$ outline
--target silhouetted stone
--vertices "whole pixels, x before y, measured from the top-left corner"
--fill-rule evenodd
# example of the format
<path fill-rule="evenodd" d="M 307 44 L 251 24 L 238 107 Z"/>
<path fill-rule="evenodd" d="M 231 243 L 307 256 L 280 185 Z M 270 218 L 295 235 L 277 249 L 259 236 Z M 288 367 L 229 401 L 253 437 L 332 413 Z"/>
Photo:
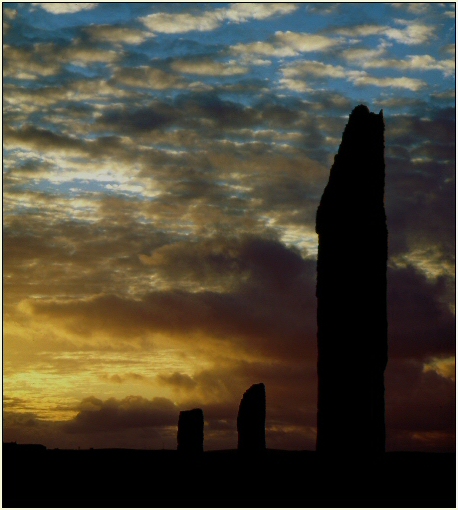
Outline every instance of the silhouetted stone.
<path fill-rule="evenodd" d="M 179 415 L 177 439 L 177 450 L 186 453 L 199 453 L 203 452 L 204 431 L 204 418 L 202 409 L 191 409 L 193 410 L 181 411 Z"/>
<path fill-rule="evenodd" d="M 378 114 L 370 113 L 366 106 L 360 105 L 353 110 L 343 134 L 342 141 L 330 172 L 330 177 L 317 211 L 316 228 L 319 238 L 317 275 L 318 321 L 318 419 L 317 450 L 321 452 L 369 454 L 385 451 L 385 435 L 384 371 L 387 363 L 387 306 L 386 302 L 387 231 L 384 201 L 385 164 L 384 159 L 384 124 L 382 111 Z"/>
<path fill-rule="evenodd" d="M 260 383 L 251 386 L 244 394 L 241 400 L 237 419 L 238 445 L 239 450 L 248 452 L 265 450 L 266 446 L 265 435 L 266 405 L 266 395 L 264 383 Z"/>

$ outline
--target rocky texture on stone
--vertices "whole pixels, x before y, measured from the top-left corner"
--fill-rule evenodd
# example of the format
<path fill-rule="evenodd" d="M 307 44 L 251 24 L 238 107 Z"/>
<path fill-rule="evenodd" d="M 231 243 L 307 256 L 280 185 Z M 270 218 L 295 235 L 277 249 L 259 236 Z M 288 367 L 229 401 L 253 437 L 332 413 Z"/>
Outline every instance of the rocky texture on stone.
<path fill-rule="evenodd" d="M 177 439 L 177 450 L 186 453 L 198 453 L 203 452 L 204 432 L 204 418 L 202 409 L 193 409 L 191 410 L 181 411 L 179 415 Z"/>
<path fill-rule="evenodd" d="M 360 104 L 351 113 L 317 212 L 316 228 L 319 238 L 317 273 L 318 365 L 318 384 L 317 451 L 329 453 L 350 453 L 373 454 L 383 452 L 385 447 L 384 371 L 387 363 L 387 231 L 384 201 L 385 168 L 384 155 L 384 127 L 383 112 L 372 114 L 366 106 Z"/>
<path fill-rule="evenodd" d="M 262 383 L 252 385 L 244 394 L 240 403 L 237 419 L 238 443 L 238 450 L 246 452 L 253 452 L 265 450 L 266 446 L 265 433 L 266 409 L 266 396 L 265 385 Z"/>

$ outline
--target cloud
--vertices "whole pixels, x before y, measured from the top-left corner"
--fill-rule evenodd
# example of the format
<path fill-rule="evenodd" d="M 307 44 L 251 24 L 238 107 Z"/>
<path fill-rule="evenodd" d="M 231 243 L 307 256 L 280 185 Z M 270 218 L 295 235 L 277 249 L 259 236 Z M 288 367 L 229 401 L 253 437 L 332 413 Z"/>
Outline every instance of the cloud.
<path fill-rule="evenodd" d="M 351 27 L 341 28 L 336 29 L 335 32 L 336 34 L 344 36 L 353 38 L 358 37 L 366 37 L 380 34 L 384 32 L 386 28 L 385 26 L 369 24 L 362 25 L 356 25 Z"/>
<path fill-rule="evenodd" d="M 152 427 L 153 426 L 122 428 L 115 430 L 105 430 L 86 432 L 84 427 L 74 427 L 71 433 L 67 430 L 66 425 L 72 426 L 68 422 L 40 419 L 33 413 L 13 413 L 5 411 L 3 437 L 5 442 L 11 442 L 16 441 L 24 444 L 37 443 L 45 445 L 48 449 L 59 448 L 71 449 L 106 448 L 160 449 L 165 447 L 169 449 L 176 449 L 176 425 Z"/>
<path fill-rule="evenodd" d="M 98 48 L 91 44 L 81 42 L 81 40 L 77 39 L 69 46 L 61 47 L 53 43 L 37 43 L 31 48 L 20 48 L 8 45 L 4 45 L 5 70 L 6 76 L 19 79 L 36 79 L 39 77 L 45 77 L 57 75 L 63 71 L 62 64 L 72 63 L 79 66 L 85 66 L 97 63 L 104 63 L 111 64 L 118 60 L 121 56 L 119 51 Z"/>
<path fill-rule="evenodd" d="M 300 93 L 313 92 L 314 89 L 308 86 L 304 80 L 300 80 L 287 78 L 283 78 L 279 80 L 280 88 L 284 88 Z"/>
<path fill-rule="evenodd" d="M 275 42 L 279 44 L 297 51 L 298 52 L 306 52 L 325 51 L 341 43 L 339 40 L 329 38 L 321 35 L 315 34 L 297 33 L 289 31 L 283 32 L 279 31 L 275 33 Z"/>
<path fill-rule="evenodd" d="M 380 78 L 369 76 L 365 71 L 348 70 L 341 66 L 337 66 L 317 61 L 299 61 L 284 67 L 282 71 L 284 76 L 279 82 L 287 88 L 301 92 L 305 92 L 310 90 L 304 81 L 297 79 L 336 78 L 345 78 L 358 86 L 371 85 L 381 87 L 404 88 L 415 92 L 428 85 L 423 80 L 405 77 L 387 78 Z M 353 63 L 357 62 L 364 67 L 370 68 L 383 67 L 396 67 L 400 69 L 440 69 L 447 73 L 454 69 L 454 61 L 437 62 L 429 56 L 413 56 L 404 61 L 386 60 L 374 60 L 374 57 L 385 50 L 381 49 L 372 51 L 364 50 L 347 50 L 343 55 Z"/>
<path fill-rule="evenodd" d="M 278 30 L 270 42 L 263 42 L 261 41 L 249 43 L 241 43 L 230 47 L 231 52 L 238 55 L 252 54 L 273 57 L 289 57 L 296 56 L 301 53 L 316 52 L 321 52 L 326 51 L 340 44 L 340 40 L 317 34 L 297 33 L 289 31 L 283 32 Z"/>
<path fill-rule="evenodd" d="M 175 246 L 174 250 L 162 251 L 160 274 L 174 277 L 176 270 L 181 271 L 182 278 L 191 278 L 192 282 L 201 271 L 210 272 L 209 279 L 219 280 L 217 273 L 218 268 L 229 265 L 234 274 L 247 273 L 239 288 L 221 293 L 207 291 L 191 292 L 172 290 L 153 292 L 132 300 L 111 295 L 103 295 L 81 300 L 26 300 L 20 308 L 35 317 L 46 317 L 73 334 L 87 337 L 98 332 L 113 335 L 118 339 L 131 338 L 147 333 L 162 333 L 176 337 L 176 342 L 188 335 L 202 335 L 219 343 L 225 338 L 235 342 L 232 348 L 245 350 L 249 345 L 252 353 L 258 352 L 265 356 L 285 356 L 289 358 L 308 349 L 310 344 L 303 340 L 314 336 L 314 281 L 315 261 L 305 261 L 293 250 L 289 250 L 276 241 L 253 238 L 249 238 L 239 243 L 233 242 L 226 245 L 226 250 L 233 250 L 233 254 L 208 255 L 198 259 L 186 253 L 186 246 Z M 181 269 L 174 264 L 176 259 L 181 259 Z M 292 347 L 285 352 L 285 342 Z M 193 264 L 201 264 L 196 269 Z"/>
<path fill-rule="evenodd" d="M 150 32 L 130 28 L 107 25 L 92 25 L 84 30 L 89 35 L 90 39 L 96 42 L 106 42 L 116 44 L 126 44 L 137 45 L 142 43 L 156 35 Z"/>
<path fill-rule="evenodd" d="M 379 87 L 398 88 L 410 90 L 416 92 L 427 86 L 426 82 L 420 79 L 404 77 L 380 78 L 368 75 L 365 71 L 350 71 L 348 74 L 351 82 L 357 86 L 365 86 L 370 85 Z"/>
<path fill-rule="evenodd" d="M 160 69 L 147 66 L 139 66 L 141 67 L 130 68 L 124 67 L 116 70 L 113 76 L 113 82 L 117 84 L 126 85 L 132 87 L 136 87 L 145 88 L 153 90 L 182 89 L 189 87 L 189 83 L 181 77 L 167 72 Z"/>
<path fill-rule="evenodd" d="M 155 130 L 164 130 L 173 125 L 178 126 L 182 129 L 188 129 L 191 137 L 195 136 L 196 130 L 206 134 L 210 139 L 216 136 L 219 129 L 233 129 L 244 128 L 256 125 L 261 121 L 260 113 L 253 108 L 233 101 L 223 100 L 217 94 L 206 92 L 186 93 L 178 96 L 172 101 L 161 101 L 157 100 L 138 108 L 128 108 L 118 105 L 104 109 L 104 113 L 96 120 L 101 129 L 107 129 L 125 132 L 126 127 L 137 134 Z M 166 157 L 174 158 L 169 150 Z M 189 143 L 182 140 L 186 147 Z"/>
<path fill-rule="evenodd" d="M 386 389 L 387 450 L 428 451 L 440 449 L 444 451 L 450 451 L 454 449 L 455 439 L 455 390 L 453 381 L 437 375 L 434 371 L 426 372 L 422 371 L 422 364 L 411 360 L 398 361 L 390 360 L 385 375 Z M 426 440 L 433 435 L 438 436 L 436 443 Z"/>
<path fill-rule="evenodd" d="M 176 60 L 171 64 L 171 68 L 180 73 L 213 76 L 231 76 L 235 75 L 246 74 L 249 70 L 245 67 L 240 66 L 234 61 L 222 62 L 218 62 L 205 58 L 207 59 L 191 60 Z"/>
<path fill-rule="evenodd" d="M 293 12 L 297 9 L 296 5 L 288 3 L 270 3 L 265 4 L 257 3 L 249 3 L 247 4 L 234 4 L 227 8 L 215 9 L 198 14 L 184 13 L 180 14 L 160 13 L 156 13 L 140 18 L 140 20 L 146 27 L 154 32 L 163 33 L 184 33 L 192 31 L 211 31 L 217 29 L 225 22 L 242 23 L 254 19 L 265 19 L 277 15 L 284 15 Z"/>
<path fill-rule="evenodd" d="M 394 19 L 395 23 L 407 26 L 404 28 L 395 28 L 390 26 L 376 25 L 371 24 L 361 25 L 345 28 L 339 28 L 334 31 L 336 34 L 352 38 L 363 37 L 367 37 L 377 35 L 382 35 L 399 43 L 409 45 L 417 45 L 425 43 L 433 37 L 437 27 L 401 19 Z"/>
<path fill-rule="evenodd" d="M 415 15 L 425 14 L 429 11 L 431 6 L 429 4 L 425 3 L 409 3 L 405 2 L 407 3 L 392 3 L 391 5 L 396 8 L 404 10 L 410 13 L 417 14 Z"/>
<path fill-rule="evenodd" d="M 295 3 L 288 3 L 238 3 L 232 4 L 228 9 L 221 9 L 227 19 L 234 22 L 239 23 L 248 21 L 252 19 L 260 19 L 260 20 L 269 18 L 273 16 L 290 14 L 294 12 L 299 8 Z"/>
<path fill-rule="evenodd" d="M 446 46 L 445 46 L 444 50 L 448 53 L 453 56 L 455 56 L 455 44 L 450 44 Z"/>
<path fill-rule="evenodd" d="M 37 128 L 32 125 L 27 125 L 20 129 L 5 129 L 4 134 L 5 147 L 10 148 L 18 147 L 27 148 L 38 151 L 58 151 L 77 155 L 81 155 L 85 148 L 85 143 L 77 138 L 64 136 L 42 128 Z"/>
<path fill-rule="evenodd" d="M 395 359 L 400 357 L 427 361 L 431 356 L 442 357 L 447 357 L 453 354 L 455 349 L 454 317 L 450 310 L 441 305 L 436 295 L 440 292 L 440 282 L 430 283 L 424 276 L 410 266 L 405 268 L 395 269 L 390 267 L 388 271 L 388 291 L 387 295 L 388 309 L 389 339 L 389 353 L 390 359 Z"/>
<path fill-rule="evenodd" d="M 271 57 L 288 57 L 297 55 L 297 52 L 291 48 L 287 46 L 283 46 L 279 44 L 273 44 L 268 42 L 264 42 L 258 41 L 259 42 L 247 43 L 240 43 L 231 47 L 231 52 L 245 57 L 247 55 L 259 55 Z"/>
<path fill-rule="evenodd" d="M 3 7 L 3 15 L 6 19 L 11 20 L 15 19 L 17 16 L 17 10 L 11 8 Z"/>
<path fill-rule="evenodd" d="M 32 5 L 37 6 L 45 10 L 50 13 L 58 15 L 59 14 L 71 14 L 82 11 L 91 10 L 98 7 L 98 3 L 71 2 L 60 3 L 32 3 Z"/>
<path fill-rule="evenodd" d="M 405 20 L 394 20 L 399 24 L 407 25 L 405 29 L 387 28 L 385 32 L 388 38 L 392 39 L 400 43 L 408 45 L 417 45 L 422 44 L 430 40 L 434 35 L 436 27 L 417 23 Z"/>
<path fill-rule="evenodd" d="M 87 44 L 83 44 L 76 40 L 73 45 L 62 50 L 59 55 L 59 60 L 72 63 L 81 66 L 87 66 L 88 64 L 99 63 L 112 63 L 118 60 L 121 56 L 118 51 L 101 49 Z"/>
<path fill-rule="evenodd" d="M 4 70 L 3 68 L 4 77 L 22 80 L 34 80 L 40 77 L 45 77 L 57 75 L 60 71 L 61 67 L 60 63 L 54 60 L 53 55 L 53 44 L 37 44 L 31 49 L 25 49 L 12 46 L 5 44 L 3 47 Z"/>
<path fill-rule="evenodd" d="M 392 59 L 377 59 L 377 50 L 372 53 L 364 50 L 349 50 L 343 54 L 347 59 L 353 63 L 357 63 L 364 68 L 390 68 L 404 70 L 409 70 L 424 71 L 437 70 L 442 71 L 445 77 L 454 75 L 455 70 L 455 61 L 451 59 L 438 61 L 429 55 L 408 55 L 406 59 L 402 60 Z"/>
<path fill-rule="evenodd" d="M 283 68 L 283 75 L 288 78 L 295 77 L 306 77 L 310 76 L 322 78 L 342 78 L 346 77 L 348 71 L 347 71 L 341 66 L 335 66 L 317 61 L 300 61 Z"/>
<path fill-rule="evenodd" d="M 307 4 L 306 11 L 313 14 L 324 15 L 337 14 L 340 9 L 341 5 L 338 3 L 313 3 Z"/>
<path fill-rule="evenodd" d="M 423 372 L 428 372 L 432 371 L 441 376 L 450 380 L 455 381 L 455 356 L 445 358 L 433 358 L 429 361 L 423 365 Z"/>
<path fill-rule="evenodd" d="M 186 374 L 182 374 L 178 372 L 174 372 L 170 377 L 169 375 L 161 374 L 157 377 L 158 381 L 164 384 L 170 385 L 174 387 L 189 389 L 193 389 L 197 386 L 197 382 L 190 377 L 190 376 Z"/>
<path fill-rule="evenodd" d="M 112 382 L 116 384 L 122 384 L 128 382 L 136 382 L 147 383 L 151 384 L 151 381 L 144 376 L 140 374 L 134 373 L 127 373 L 122 375 L 116 374 L 110 375 L 104 374 L 99 377 L 104 381 Z"/>
<path fill-rule="evenodd" d="M 356 63 L 359 65 L 369 62 L 374 59 L 386 54 L 387 50 L 387 43 L 381 43 L 376 49 L 360 48 L 351 48 L 343 51 L 342 55 L 348 62 L 352 63 Z"/>
<path fill-rule="evenodd" d="M 90 433 L 108 431 L 115 431 L 130 428 L 159 427 L 177 425 L 179 411 L 174 403 L 167 399 L 158 397 L 151 400 L 146 399 L 140 396 L 129 396 L 120 400 L 113 398 L 103 401 L 94 397 L 87 397 L 81 401 L 80 410 L 74 419 L 62 424 L 62 429 L 69 433 Z"/>

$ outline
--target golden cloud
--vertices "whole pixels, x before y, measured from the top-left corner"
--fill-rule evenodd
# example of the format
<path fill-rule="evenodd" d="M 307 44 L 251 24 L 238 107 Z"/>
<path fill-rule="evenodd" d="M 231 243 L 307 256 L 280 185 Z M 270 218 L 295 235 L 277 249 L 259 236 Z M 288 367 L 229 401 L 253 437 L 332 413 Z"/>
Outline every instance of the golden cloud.
<path fill-rule="evenodd" d="M 433 358 L 429 361 L 423 365 L 423 372 L 428 372 L 432 371 L 441 376 L 442 377 L 455 381 L 455 357 L 440 358 L 438 357 Z"/>

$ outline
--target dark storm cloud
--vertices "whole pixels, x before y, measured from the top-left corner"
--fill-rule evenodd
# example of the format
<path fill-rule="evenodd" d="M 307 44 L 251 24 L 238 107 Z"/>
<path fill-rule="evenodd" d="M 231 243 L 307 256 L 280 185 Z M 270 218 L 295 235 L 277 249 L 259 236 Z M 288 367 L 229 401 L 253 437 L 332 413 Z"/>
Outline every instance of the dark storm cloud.
<path fill-rule="evenodd" d="M 143 257 L 143 262 L 156 268 L 167 276 L 181 278 L 190 277 L 195 280 L 196 284 L 207 279 L 217 279 L 222 275 L 228 274 L 246 275 L 254 285 L 266 285 L 279 288 L 289 287 L 302 277 L 306 264 L 296 251 L 286 249 L 286 247 L 274 240 L 256 238 L 248 236 L 240 240 L 236 238 L 232 239 L 223 238 L 196 243 L 184 242 L 164 246 L 156 250 L 151 257 Z"/>
<path fill-rule="evenodd" d="M 184 95 L 178 97 L 175 104 L 177 108 L 185 112 L 187 117 L 201 121 L 201 119 L 206 119 L 213 122 L 217 128 L 246 128 L 258 124 L 260 121 L 258 112 L 252 108 L 227 100 L 223 100 L 214 94 L 203 93 L 190 96 Z"/>
<path fill-rule="evenodd" d="M 256 103 L 255 107 L 261 112 L 263 123 L 266 127 L 293 128 L 301 118 L 301 114 L 304 109 L 303 104 L 299 101 L 290 100 L 286 101 L 282 101 L 275 97 L 268 97 Z"/>
<path fill-rule="evenodd" d="M 107 110 L 97 122 L 102 126 L 120 129 L 126 127 L 139 132 L 165 129 L 171 126 L 186 128 L 198 128 L 206 133 L 212 139 L 212 130 L 233 130 L 251 128 L 258 126 L 269 128 L 303 129 L 305 135 L 312 124 L 312 119 L 305 119 L 306 106 L 301 102 L 288 99 L 275 98 L 258 102 L 251 106 L 245 106 L 241 103 L 221 98 L 217 92 L 196 92 L 178 95 L 173 101 L 155 101 L 146 106 L 137 109 L 120 107 Z M 144 74 L 153 70 L 150 68 L 140 71 Z M 129 78 L 134 80 L 135 72 Z M 126 75 L 129 70 L 122 70 Z"/>
<path fill-rule="evenodd" d="M 46 153 L 51 154 L 55 157 L 56 155 L 63 154 L 73 158 L 98 157 L 112 157 L 116 156 L 121 160 L 129 158 L 129 153 L 123 145 L 122 138 L 114 136 L 101 136 L 94 140 L 88 140 L 68 133 L 66 128 L 55 126 L 54 130 L 36 128 L 32 125 L 26 125 L 18 129 L 5 129 L 3 133 L 5 147 L 9 149 L 20 149 L 31 150 L 41 154 Z M 34 166 L 42 168 L 45 172 L 51 170 L 51 164 L 34 161 Z M 75 171 L 74 178 L 77 180 L 78 176 Z M 16 166 L 11 169 L 16 171 Z"/>
<path fill-rule="evenodd" d="M 411 266 L 404 269 L 397 269 L 389 268 L 388 273 L 388 295 L 389 355 L 392 359 L 400 357 L 421 360 L 433 355 L 452 355 L 455 351 L 455 318 L 448 308 L 440 304 L 437 299 L 440 289 L 440 282 L 428 283 L 425 276 L 416 271 Z"/>
<path fill-rule="evenodd" d="M 155 101 L 147 106 L 136 109 L 118 108 L 107 111 L 98 121 L 100 125 L 109 128 L 134 130 L 140 132 L 164 129 L 173 125 L 192 128 L 202 127 L 207 131 L 205 127 L 205 121 L 211 122 L 212 126 L 219 129 L 228 128 L 238 128 L 256 125 L 260 122 L 259 114 L 251 108 L 242 106 L 237 103 L 220 99 L 216 94 L 195 94 L 178 96 L 173 103 Z"/>
<path fill-rule="evenodd" d="M 19 428 L 34 429 L 39 427 L 42 420 L 37 417 L 35 413 L 27 412 L 23 412 L 5 411 L 3 416 L 4 420 L 3 425 L 4 429 L 14 428 L 18 427 Z"/>
<path fill-rule="evenodd" d="M 58 134 L 46 129 L 38 128 L 32 125 L 28 125 L 19 130 L 13 129 L 7 129 L 3 132 L 6 146 L 24 146 L 29 147 L 35 150 L 68 150 L 78 154 L 85 149 L 85 144 L 81 140 Z"/>
<path fill-rule="evenodd" d="M 164 246 L 141 258 L 143 262 L 168 281 L 185 281 L 199 289 L 200 285 L 222 285 L 232 291 L 221 293 L 201 290 L 194 292 L 174 290 L 151 292 L 136 301 L 112 295 L 102 295 L 79 301 L 28 301 L 29 308 L 39 316 L 46 316 L 62 322 L 72 331 L 83 335 L 95 331 L 108 331 L 112 334 L 134 336 L 144 331 L 160 331 L 176 334 L 201 331 L 216 338 L 232 338 L 243 346 L 265 354 L 292 358 L 294 348 L 297 354 L 309 352 L 315 336 L 315 260 L 303 260 L 297 253 L 274 240 L 247 237 L 240 240 L 217 239 L 201 243 L 177 243 Z M 441 280 L 432 283 L 412 267 L 404 268 L 390 268 L 388 294 L 390 334 L 390 356 L 422 359 L 435 354 L 451 354 L 454 347 L 454 320 L 448 308 L 440 304 Z"/>
<path fill-rule="evenodd" d="M 386 413 L 387 435 L 387 449 L 426 451 L 432 449 L 439 448 L 449 452 L 455 449 L 455 382 L 431 372 L 425 373 L 421 364 L 412 360 L 401 360 L 391 359 L 388 364 L 386 375 Z"/>
<path fill-rule="evenodd" d="M 389 250 L 391 257 L 407 251 L 417 245 L 421 247 L 439 245 L 443 247 L 447 259 L 454 258 L 454 245 L 455 227 L 454 213 L 456 200 L 455 193 L 455 180 L 453 174 L 453 165 L 441 165 L 435 162 L 414 164 L 405 159 L 406 155 L 403 149 L 399 148 L 396 159 L 391 157 L 387 158 L 387 174 L 386 205 L 390 238 Z"/>
<path fill-rule="evenodd" d="M 433 143 L 446 143 L 453 144 L 455 140 L 456 125 L 455 122 L 455 108 L 445 108 L 443 109 L 434 109 L 430 112 L 428 112 L 427 117 L 419 117 L 415 115 L 408 115 L 392 117 L 385 119 L 386 126 L 387 140 L 408 147 L 423 140 Z"/>
<path fill-rule="evenodd" d="M 147 107 L 132 110 L 132 109 L 123 108 L 109 111 L 103 115 L 98 121 L 102 126 L 118 128 L 123 130 L 136 131 L 151 131 L 164 128 L 176 122 L 181 116 L 178 111 L 165 104 L 156 102 Z"/>
<path fill-rule="evenodd" d="M 113 431 L 132 428 L 171 426 L 177 424 L 179 411 L 173 402 L 164 398 L 156 398 L 149 400 L 139 396 L 129 396 L 121 400 L 113 398 L 103 401 L 94 397 L 85 398 L 81 403 L 81 409 L 74 419 L 62 424 L 63 431 L 71 433 L 89 433 L 105 431 Z"/>
<path fill-rule="evenodd" d="M 222 264 L 238 274 L 247 274 L 247 281 L 231 292 L 219 293 L 206 291 L 188 292 L 174 290 L 150 293 L 136 300 L 107 295 L 97 296 L 87 300 L 61 302 L 53 301 L 27 301 L 33 313 L 62 321 L 70 330 L 85 335 L 93 331 L 105 330 L 115 335 L 135 335 L 145 331 L 161 331 L 173 334 L 202 331 L 216 338 L 232 338 L 253 350 L 263 352 L 267 355 L 293 357 L 310 348 L 306 339 L 314 336 L 315 307 L 314 292 L 315 262 L 304 260 L 294 251 L 288 249 L 276 241 L 265 239 L 249 238 L 238 244 L 226 244 L 226 250 L 233 250 L 233 254 L 210 253 L 201 260 L 192 255 L 187 259 L 190 269 L 182 262 L 182 272 L 193 278 L 193 266 L 196 260 L 203 266 L 199 271 L 209 271 L 215 277 Z M 172 274 L 174 256 L 163 250 L 158 258 L 161 271 Z M 186 262 L 185 246 L 179 245 L 174 248 L 180 251 Z M 291 345 L 291 349 L 285 353 L 285 343 Z"/>
<path fill-rule="evenodd" d="M 173 408 L 173 404 L 165 399 L 163 403 L 154 399 L 150 401 L 141 397 L 128 397 L 119 401 L 109 399 L 105 401 L 92 397 L 82 401 L 86 405 L 91 400 L 99 404 L 99 408 L 96 407 L 79 418 L 80 414 L 72 419 L 63 421 L 41 419 L 34 413 L 5 411 L 3 425 L 3 441 L 8 442 L 15 442 L 24 444 L 37 443 L 45 445 L 48 449 L 57 448 L 68 448 L 73 449 L 80 448 L 164 448 L 165 441 L 168 448 L 176 448 L 176 429 L 179 411 Z M 131 403 L 137 401 L 136 407 Z M 110 428 L 111 424 L 115 425 L 114 429 Z M 95 414 L 89 416 L 90 411 Z"/>
<path fill-rule="evenodd" d="M 427 117 L 414 115 L 408 116 L 386 117 L 386 204 L 390 237 L 390 256 L 418 246 L 439 245 L 444 253 L 446 259 L 454 258 L 455 218 L 455 170 L 454 166 L 455 140 L 455 123 L 454 110 L 446 109 L 433 109 Z"/>

